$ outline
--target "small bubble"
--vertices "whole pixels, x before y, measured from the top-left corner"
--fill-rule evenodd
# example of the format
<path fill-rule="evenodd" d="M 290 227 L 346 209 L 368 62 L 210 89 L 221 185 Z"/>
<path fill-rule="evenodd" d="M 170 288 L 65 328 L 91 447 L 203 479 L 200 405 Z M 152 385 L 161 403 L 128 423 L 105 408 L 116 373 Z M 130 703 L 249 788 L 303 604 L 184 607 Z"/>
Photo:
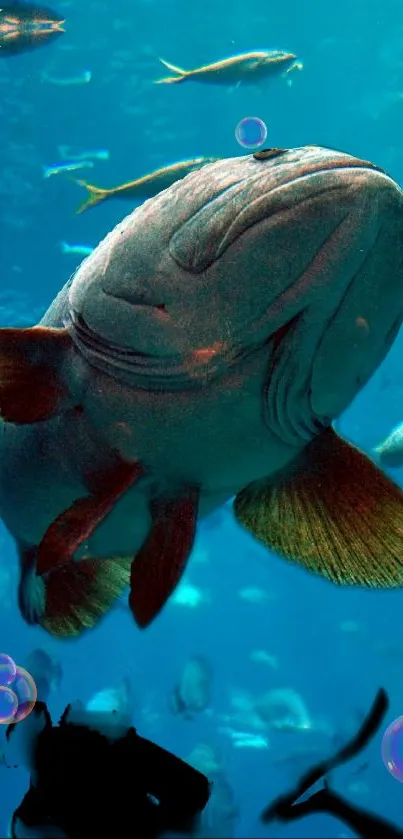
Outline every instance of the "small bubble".
<path fill-rule="evenodd" d="M 267 137 L 267 128 L 265 123 L 258 117 L 246 117 L 237 124 L 235 131 L 235 136 L 238 143 L 243 147 L 249 149 L 253 149 L 257 148 L 263 144 Z"/>
<path fill-rule="evenodd" d="M 16 675 L 16 671 L 17 669 L 15 664 L 11 657 L 4 653 L 0 653 L 0 686 L 6 686 L 12 683 Z"/>
<path fill-rule="evenodd" d="M 15 679 L 11 686 L 16 695 L 18 703 L 18 709 L 12 722 L 19 722 L 29 715 L 33 709 L 35 705 L 37 697 L 37 689 L 33 678 L 24 668 L 17 666 L 16 670 L 17 670 Z"/>
<path fill-rule="evenodd" d="M 400 716 L 391 723 L 384 733 L 381 747 L 382 759 L 386 768 L 395 779 L 403 783 L 403 716 Z"/>
<path fill-rule="evenodd" d="M 0 724 L 7 724 L 14 721 L 18 708 L 18 699 L 13 690 L 6 686 L 0 686 Z"/>

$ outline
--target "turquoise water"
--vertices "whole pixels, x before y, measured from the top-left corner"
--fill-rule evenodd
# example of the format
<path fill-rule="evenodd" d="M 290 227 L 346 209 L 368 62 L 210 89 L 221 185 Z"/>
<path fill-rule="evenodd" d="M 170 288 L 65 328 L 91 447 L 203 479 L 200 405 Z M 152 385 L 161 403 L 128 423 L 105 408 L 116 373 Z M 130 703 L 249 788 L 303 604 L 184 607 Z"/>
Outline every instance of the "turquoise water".
<path fill-rule="evenodd" d="M 60 146 L 69 146 L 73 155 L 96 149 L 109 151 L 109 159 L 95 159 L 93 168 L 70 173 L 101 186 L 114 186 L 177 160 L 204 155 L 230 157 L 245 153 L 235 140 L 235 127 L 244 116 L 256 115 L 268 125 L 267 146 L 288 148 L 312 143 L 337 148 L 377 163 L 402 184 L 403 11 L 395 0 L 377 4 L 340 0 L 337 5 L 320 2 L 246 3 L 206 0 L 202 3 L 116 0 L 82 3 L 72 0 L 54 6 L 66 19 L 66 35 L 42 49 L 0 61 L 0 253 L 1 257 L 0 326 L 34 324 L 81 260 L 79 255 L 63 252 L 62 244 L 94 246 L 135 204 L 111 201 L 80 216 L 74 213 L 85 192 L 66 174 L 43 178 L 43 167 L 61 163 Z M 350 832 L 329 816 L 316 816 L 289 826 L 261 827 L 258 812 L 313 762 L 309 754 L 291 765 L 280 761 L 295 751 L 316 747 L 321 755 L 332 750 L 336 734 L 350 734 L 381 684 L 388 690 L 392 704 L 384 727 L 403 713 L 403 664 L 402 593 L 340 590 L 267 553 L 236 525 L 227 507 L 220 518 L 201 525 L 184 581 L 200 589 L 200 603 L 194 607 L 170 603 L 151 627 L 140 633 L 126 610 L 118 608 L 94 631 L 75 642 L 59 642 L 21 621 L 16 602 L 17 566 L 13 543 L 3 528 L 0 532 L 0 648 L 19 662 L 36 646 L 43 646 L 63 665 L 63 683 L 48 701 L 54 719 L 75 697 L 88 701 L 95 692 L 130 677 L 135 692 L 135 724 L 140 732 L 186 758 L 199 741 L 209 741 L 220 750 L 225 777 L 233 788 L 240 815 L 235 827 L 235 836 L 334 837 Z M 294 52 L 305 67 L 292 75 L 292 86 L 279 79 L 257 89 L 187 85 L 153 86 L 152 81 L 166 74 L 158 56 L 187 69 L 237 53 L 256 49 L 282 49 Z M 337 424 L 342 434 L 368 452 L 403 418 L 401 358 L 403 339 L 400 334 L 387 360 Z M 313 732 L 285 731 L 259 730 L 267 741 L 267 748 L 236 748 L 225 728 L 254 731 L 245 711 L 260 694 L 279 688 L 293 688 L 305 702 Z M 368 750 L 369 767 L 357 775 L 353 765 L 340 770 L 333 783 L 352 800 L 402 824 L 401 806 L 403 788 L 381 764 L 381 731 Z M 211 710 L 192 721 L 172 716 L 168 698 L 183 664 L 194 653 L 208 657 L 214 671 Z M 9 816 L 27 787 L 27 773 L 0 767 L 0 835 L 5 835 Z M 256 661 L 256 650 L 265 650 L 267 658 Z M 402 475 L 398 470 L 393 476 L 401 485 Z M 241 695 L 244 711 L 239 720 Z"/>

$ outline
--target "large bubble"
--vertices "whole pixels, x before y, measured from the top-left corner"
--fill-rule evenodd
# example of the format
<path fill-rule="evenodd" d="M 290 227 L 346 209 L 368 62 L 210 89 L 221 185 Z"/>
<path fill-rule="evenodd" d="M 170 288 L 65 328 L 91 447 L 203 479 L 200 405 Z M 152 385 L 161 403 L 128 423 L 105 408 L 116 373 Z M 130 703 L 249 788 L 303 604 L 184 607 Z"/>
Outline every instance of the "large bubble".
<path fill-rule="evenodd" d="M 18 700 L 16 695 L 13 690 L 6 686 L 0 686 L 0 724 L 8 724 L 14 721 L 16 713 L 18 709 Z"/>
<path fill-rule="evenodd" d="M 4 653 L 0 653 L 0 686 L 8 686 L 13 682 L 16 675 L 16 671 L 17 669 L 15 664 L 11 657 Z"/>
<path fill-rule="evenodd" d="M 400 716 L 391 723 L 384 733 L 381 746 L 382 758 L 386 768 L 396 780 L 403 783 L 403 716 Z"/>
<path fill-rule="evenodd" d="M 14 717 L 13 722 L 19 722 L 29 715 L 33 709 L 37 698 L 37 689 L 33 678 L 24 668 L 17 666 L 17 671 L 15 679 L 11 686 L 17 697 L 18 703 L 18 709 Z"/>
<path fill-rule="evenodd" d="M 235 136 L 238 143 L 243 147 L 249 149 L 255 149 L 261 146 L 265 141 L 267 137 L 267 128 L 265 123 L 258 117 L 246 117 L 237 124 L 235 131 Z"/>
<path fill-rule="evenodd" d="M 0 724 L 8 724 L 12 722 L 19 722 L 29 715 L 33 709 L 37 698 L 37 689 L 33 678 L 25 669 L 16 665 L 9 655 L 2 653 L 0 656 Z"/>

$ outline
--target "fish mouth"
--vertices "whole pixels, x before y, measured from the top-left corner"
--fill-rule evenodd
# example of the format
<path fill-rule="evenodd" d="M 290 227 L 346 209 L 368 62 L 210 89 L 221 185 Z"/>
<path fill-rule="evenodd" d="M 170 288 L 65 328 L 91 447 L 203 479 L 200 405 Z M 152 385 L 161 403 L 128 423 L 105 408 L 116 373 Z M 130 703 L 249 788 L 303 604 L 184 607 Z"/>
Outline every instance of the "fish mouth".
<path fill-rule="evenodd" d="M 220 350 L 212 356 L 198 357 L 196 353 L 188 352 L 169 356 L 153 355 L 116 344 L 97 333 L 90 328 L 81 314 L 71 308 L 69 321 L 65 324 L 69 330 L 73 343 L 91 366 L 141 390 L 162 391 L 194 390 L 204 387 L 207 381 L 211 381 L 219 377 L 228 366 L 245 358 L 255 349 L 243 346 L 239 343 L 224 344 Z"/>
<path fill-rule="evenodd" d="M 105 339 L 89 327 L 82 315 L 71 309 L 69 326 L 72 336 L 73 342 L 82 350 L 85 355 L 86 350 L 95 355 L 113 357 L 129 363 L 132 360 L 139 359 L 149 359 L 153 357 L 144 353 L 127 348 Z"/>

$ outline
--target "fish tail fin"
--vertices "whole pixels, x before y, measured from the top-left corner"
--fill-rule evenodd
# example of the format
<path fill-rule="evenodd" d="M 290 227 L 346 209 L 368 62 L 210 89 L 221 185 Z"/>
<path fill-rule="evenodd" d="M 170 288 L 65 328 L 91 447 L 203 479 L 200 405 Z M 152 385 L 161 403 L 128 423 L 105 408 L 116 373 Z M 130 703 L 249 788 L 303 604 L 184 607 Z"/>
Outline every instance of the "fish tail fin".
<path fill-rule="evenodd" d="M 46 594 L 46 605 L 44 614 L 40 620 L 41 626 L 53 636 L 65 638 L 77 637 L 85 630 L 93 628 L 110 609 L 117 598 L 121 596 L 125 588 L 129 585 L 132 557 L 123 557 L 103 560 L 90 558 L 77 562 L 71 561 L 68 565 L 54 570 L 45 578 Z"/>
<path fill-rule="evenodd" d="M 174 77 L 165 77 L 161 79 L 155 81 L 155 84 L 165 84 L 176 83 L 184 81 L 189 74 L 187 71 L 172 64 L 160 58 L 159 61 L 168 69 L 172 72 L 176 74 Z"/>
<path fill-rule="evenodd" d="M 76 213 L 80 214 L 86 210 L 106 200 L 111 192 L 112 190 L 100 188 L 81 179 L 74 179 L 76 183 L 83 187 L 87 190 L 88 194 L 87 198 L 76 208 Z"/>

